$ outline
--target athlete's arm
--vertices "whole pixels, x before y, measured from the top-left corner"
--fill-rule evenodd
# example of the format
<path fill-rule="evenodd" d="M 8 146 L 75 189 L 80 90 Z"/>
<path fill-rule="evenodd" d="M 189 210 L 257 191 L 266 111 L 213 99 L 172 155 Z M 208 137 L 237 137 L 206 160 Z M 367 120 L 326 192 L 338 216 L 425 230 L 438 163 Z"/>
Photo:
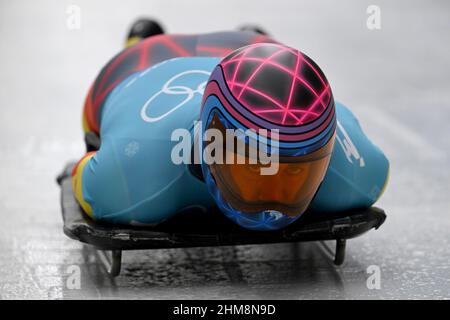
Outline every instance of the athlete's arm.
<path fill-rule="evenodd" d="M 103 140 L 101 148 L 97 151 L 88 153 L 80 160 L 74 169 L 72 175 L 73 190 L 76 198 L 83 210 L 92 218 L 96 220 L 103 219 L 112 215 L 120 215 L 121 212 L 129 210 L 135 203 L 132 197 L 124 171 L 124 167 L 128 165 L 119 154 L 114 142 L 106 136 Z"/>

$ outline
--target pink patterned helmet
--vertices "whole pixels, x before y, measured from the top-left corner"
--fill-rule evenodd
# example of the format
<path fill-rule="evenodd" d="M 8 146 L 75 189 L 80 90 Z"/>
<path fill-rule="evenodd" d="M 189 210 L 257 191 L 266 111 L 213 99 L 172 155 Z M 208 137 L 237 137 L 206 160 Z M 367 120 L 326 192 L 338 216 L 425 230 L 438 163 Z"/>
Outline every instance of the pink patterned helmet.
<path fill-rule="evenodd" d="M 244 227 L 257 230 L 279 229 L 295 221 L 307 208 L 322 181 L 328 166 L 335 137 L 336 120 L 334 100 L 330 86 L 323 72 L 309 57 L 297 50 L 280 44 L 258 43 L 241 48 L 233 52 L 221 61 L 210 76 L 203 97 L 201 115 L 203 133 L 210 128 L 218 129 L 224 132 L 228 129 L 252 130 L 256 132 L 254 139 L 266 143 L 266 152 L 279 155 L 279 170 L 275 175 L 263 176 L 257 169 L 263 166 L 258 160 L 256 164 L 217 163 L 209 164 L 203 163 L 202 168 L 208 187 L 221 210 L 234 221 Z M 224 149 L 238 156 L 236 150 L 228 150 L 224 143 Z M 202 142 L 202 152 L 208 143 Z M 247 151 L 242 157 L 250 159 Z"/>

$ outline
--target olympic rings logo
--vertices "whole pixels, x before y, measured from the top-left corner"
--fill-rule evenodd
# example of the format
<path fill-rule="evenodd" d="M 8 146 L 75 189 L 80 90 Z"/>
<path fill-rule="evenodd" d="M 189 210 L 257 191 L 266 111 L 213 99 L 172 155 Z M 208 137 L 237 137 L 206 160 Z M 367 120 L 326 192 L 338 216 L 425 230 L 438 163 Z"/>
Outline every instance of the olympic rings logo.
<path fill-rule="evenodd" d="M 210 72 L 203 70 L 189 70 L 180 73 L 174 76 L 167 81 L 163 86 L 160 91 L 157 92 L 147 100 L 141 109 L 141 118 L 146 122 L 156 122 L 166 117 L 190 101 L 194 97 L 196 93 L 202 95 L 205 89 L 207 83 L 207 79 L 199 84 L 195 89 L 190 88 L 186 86 L 178 85 L 172 85 L 174 81 L 184 76 L 194 74 L 200 74 L 205 75 L 209 78 Z M 147 110 L 152 104 L 154 100 L 158 98 L 161 94 L 174 95 L 185 95 L 186 97 L 179 103 L 168 111 L 163 114 L 159 116 L 154 117 L 147 115 Z"/>

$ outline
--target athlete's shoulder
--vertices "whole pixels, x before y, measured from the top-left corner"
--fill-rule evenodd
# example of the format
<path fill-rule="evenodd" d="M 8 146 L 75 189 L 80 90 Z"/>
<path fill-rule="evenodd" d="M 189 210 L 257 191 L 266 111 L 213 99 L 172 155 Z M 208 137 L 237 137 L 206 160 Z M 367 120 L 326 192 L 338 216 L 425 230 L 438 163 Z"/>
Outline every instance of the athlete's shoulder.
<path fill-rule="evenodd" d="M 382 150 L 375 145 L 367 136 L 362 129 L 360 123 L 352 111 L 342 103 L 336 102 L 337 125 L 336 134 L 336 139 L 329 167 L 323 182 L 314 200 L 312 205 L 316 210 L 325 212 L 332 211 L 338 211 L 371 206 L 382 194 L 386 186 L 389 174 L 389 162 Z"/>

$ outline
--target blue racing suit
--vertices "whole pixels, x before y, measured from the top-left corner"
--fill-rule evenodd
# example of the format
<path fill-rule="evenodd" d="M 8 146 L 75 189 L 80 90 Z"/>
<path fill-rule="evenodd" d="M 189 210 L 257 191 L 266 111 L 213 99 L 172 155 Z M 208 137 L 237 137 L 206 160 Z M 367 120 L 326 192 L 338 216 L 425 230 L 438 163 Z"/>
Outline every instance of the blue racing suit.
<path fill-rule="evenodd" d="M 268 38 L 245 32 L 227 32 L 197 36 L 157 36 L 147 39 L 128 49 L 128 56 L 118 55 L 104 68 L 89 92 L 85 108 L 84 123 L 85 131 L 97 132 L 101 139 L 101 148 L 96 152 L 86 154 L 78 163 L 72 172 L 74 193 L 83 210 L 94 219 L 114 223 L 138 225 L 155 225 L 171 217 L 187 207 L 209 208 L 215 204 L 204 183 L 193 175 L 187 164 L 175 164 L 172 160 L 173 147 L 179 142 L 171 136 L 176 129 L 187 129 L 193 142 L 193 130 L 195 122 L 200 118 L 200 109 L 203 90 L 210 74 L 223 56 L 233 49 L 258 40 L 268 42 Z M 338 101 L 336 105 L 337 123 L 337 135 L 329 167 L 324 179 L 310 207 L 323 212 L 338 211 L 371 206 L 381 195 L 386 185 L 389 171 L 389 163 L 383 152 L 367 138 L 351 111 Z M 140 52 L 137 46 L 152 48 L 147 55 L 134 57 L 133 52 Z M 137 59 L 140 67 L 126 68 L 131 56 Z M 162 52 L 169 48 L 177 52 L 173 55 Z M 155 61 L 146 64 L 143 59 Z M 210 45 L 209 41 L 219 41 Z M 173 48 L 174 43 L 180 48 Z"/>

